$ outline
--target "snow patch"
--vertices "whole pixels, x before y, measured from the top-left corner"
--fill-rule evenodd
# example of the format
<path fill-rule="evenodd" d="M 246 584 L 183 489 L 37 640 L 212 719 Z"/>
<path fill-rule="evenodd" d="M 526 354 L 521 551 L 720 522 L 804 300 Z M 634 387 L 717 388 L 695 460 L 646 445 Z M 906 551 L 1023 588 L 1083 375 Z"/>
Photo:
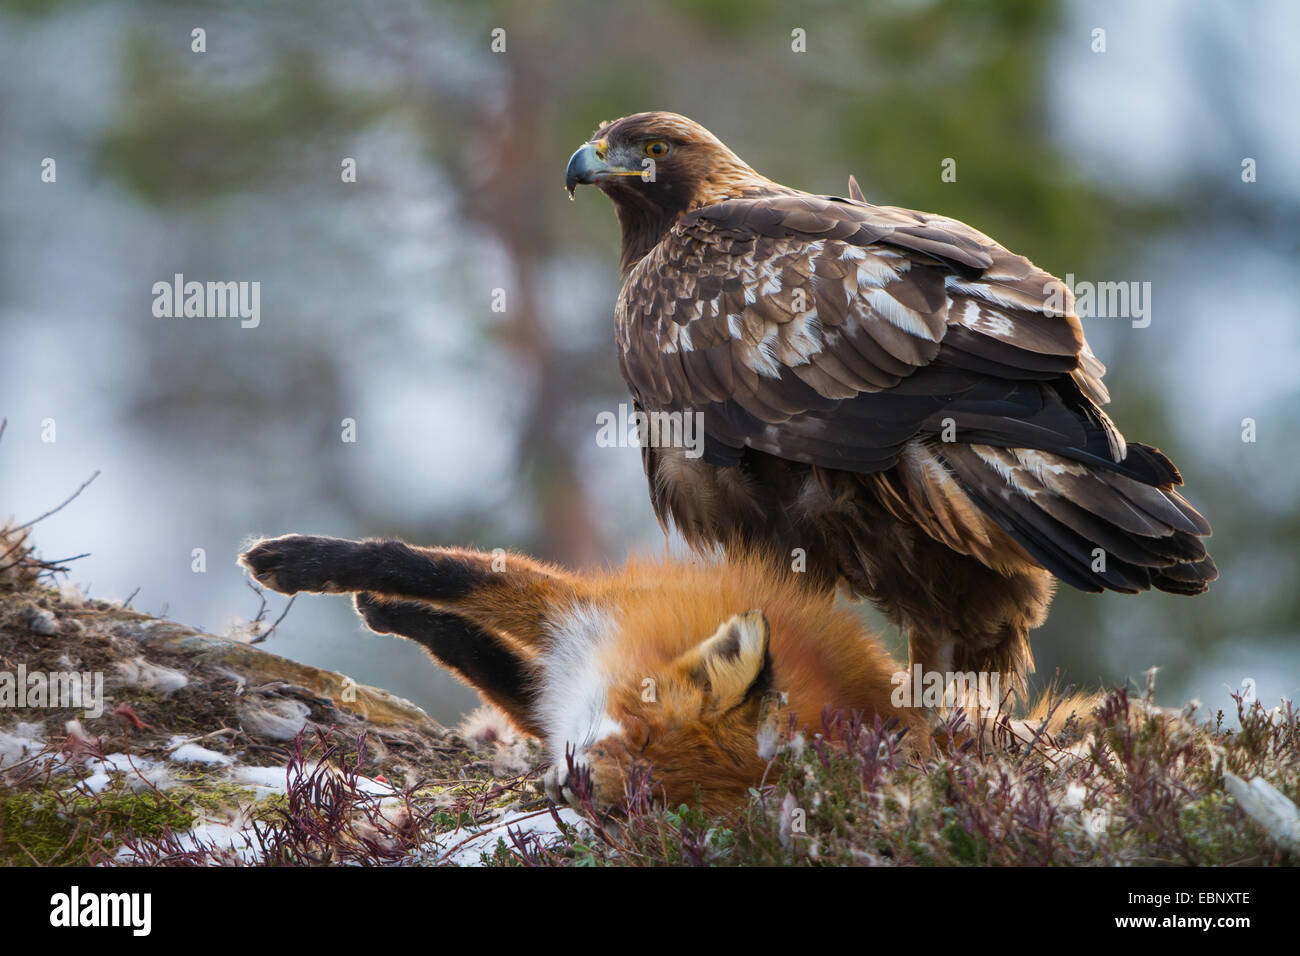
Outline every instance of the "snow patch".
<path fill-rule="evenodd" d="M 169 745 L 172 748 L 169 755 L 172 760 L 182 763 L 227 766 L 233 763 L 233 759 L 227 755 L 205 748 L 179 737 L 173 737 Z"/>
<path fill-rule="evenodd" d="M 508 847 L 511 843 L 508 831 L 517 829 L 526 835 L 535 835 L 545 842 L 547 837 L 557 841 L 562 835 L 554 817 L 550 812 L 513 812 L 502 817 L 468 840 L 464 840 L 463 834 L 451 834 L 443 837 L 447 845 L 443 847 L 439 862 L 460 866 L 481 866 L 483 854 L 491 855 L 495 851 L 498 841 L 503 839 Z M 563 822 L 567 827 L 583 829 L 587 827 L 585 820 L 577 811 L 570 808 L 563 808 L 556 811 Z"/>

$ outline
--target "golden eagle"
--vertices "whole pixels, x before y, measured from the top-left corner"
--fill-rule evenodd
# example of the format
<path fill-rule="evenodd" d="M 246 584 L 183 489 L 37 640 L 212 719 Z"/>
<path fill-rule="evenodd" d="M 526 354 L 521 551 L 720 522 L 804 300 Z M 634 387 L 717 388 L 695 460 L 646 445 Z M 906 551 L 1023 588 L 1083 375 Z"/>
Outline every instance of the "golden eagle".
<path fill-rule="evenodd" d="M 1126 442 L 1105 412 L 1104 367 L 1089 348 L 1065 284 L 968 225 L 944 216 L 868 203 L 851 179 L 848 198 L 805 193 L 762 177 L 702 126 L 678 114 L 650 111 L 605 124 L 568 162 L 566 188 L 592 183 L 611 197 L 621 226 L 623 283 L 614 314 L 621 369 L 640 410 L 701 414 L 705 437 L 702 457 L 675 446 L 642 447 L 653 506 L 662 524 L 674 524 L 692 546 L 765 551 L 783 562 L 805 562 L 810 583 L 828 589 L 841 582 L 885 611 L 908 633 L 912 663 L 937 672 L 997 671 L 1018 682 L 1033 664 L 1027 634 L 1045 618 L 1054 576 L 1085 591 L 1201 593 L 1218 573 L 1202 542 L 1211 526 L 1175 489 L 1182 477 L 1168 458 L 1150 446 Z"/>

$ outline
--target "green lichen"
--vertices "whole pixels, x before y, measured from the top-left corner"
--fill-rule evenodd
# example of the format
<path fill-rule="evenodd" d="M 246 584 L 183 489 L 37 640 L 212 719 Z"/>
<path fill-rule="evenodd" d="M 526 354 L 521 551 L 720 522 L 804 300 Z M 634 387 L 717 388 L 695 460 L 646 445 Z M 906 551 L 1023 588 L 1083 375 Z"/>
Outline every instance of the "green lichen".
<path fill-rule="evenodd" d="M 99 862 L 124 840 L 134 836 L 156 836 L 168 830 L 184 830 L 193 824 L 194 814 L 170 797 L 150 791 L 138 793 L 117 785 L 97 794 L 42 790 L 10 792 L 0 797 L 0 866 L 92 865 Z"/>

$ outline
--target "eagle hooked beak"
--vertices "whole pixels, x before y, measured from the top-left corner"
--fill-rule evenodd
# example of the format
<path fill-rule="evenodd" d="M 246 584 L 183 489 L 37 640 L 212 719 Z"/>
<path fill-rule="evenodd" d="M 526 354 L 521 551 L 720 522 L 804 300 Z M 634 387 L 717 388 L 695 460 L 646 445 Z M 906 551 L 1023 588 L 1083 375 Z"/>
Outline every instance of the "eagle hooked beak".
<path fill-rule="evenodd" d="M 607 143 L 603 139 L 584 144 L 572 155 L 566 168 L 565 187 L 572 201 L 578 184 L 593 184 L 601 180 L 617 176 L 642 176 L 641 170 L 630 170 L 623 167 L 611 165 L 606 161 Z"/>

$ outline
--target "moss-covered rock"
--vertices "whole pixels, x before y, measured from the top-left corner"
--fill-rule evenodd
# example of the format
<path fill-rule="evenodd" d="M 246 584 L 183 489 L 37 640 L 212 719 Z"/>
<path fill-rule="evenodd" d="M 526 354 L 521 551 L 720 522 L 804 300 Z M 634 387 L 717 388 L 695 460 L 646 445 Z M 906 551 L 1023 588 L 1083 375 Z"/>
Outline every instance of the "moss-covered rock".
<path fill-rule="evenodd" d="M 10 575 L 0 593 L 0 674 L 9 676 L 10 706 L 0 707 L 0 865 L 130 862 L 230 862 L 264 858 L 269 838 L 279 862 L 324 861 L 376 843 L 403 844 L 401 829 L 418 820 L 417 840 L 483 825 L 521 802 L 537 799 L 532 769 L 542 759 L 539 747 L 494 733 L 486 749 L 437 723 L 409 701 L 334 673 L 286 659 L 239 640 L 209 634 L 71 592 L 37 587 L 33 578 Z M 54 693 L 14 697 L 15 678 L 52 674 L 88 674 L 87 693 L 102 683 L 102 700 L 69 700 Z M 249 853 L 225 854 L 222 842 L 249 851 L 249 835 L 260 833 Z M 513 748 L 503 774 L 502 747 Z"/>

